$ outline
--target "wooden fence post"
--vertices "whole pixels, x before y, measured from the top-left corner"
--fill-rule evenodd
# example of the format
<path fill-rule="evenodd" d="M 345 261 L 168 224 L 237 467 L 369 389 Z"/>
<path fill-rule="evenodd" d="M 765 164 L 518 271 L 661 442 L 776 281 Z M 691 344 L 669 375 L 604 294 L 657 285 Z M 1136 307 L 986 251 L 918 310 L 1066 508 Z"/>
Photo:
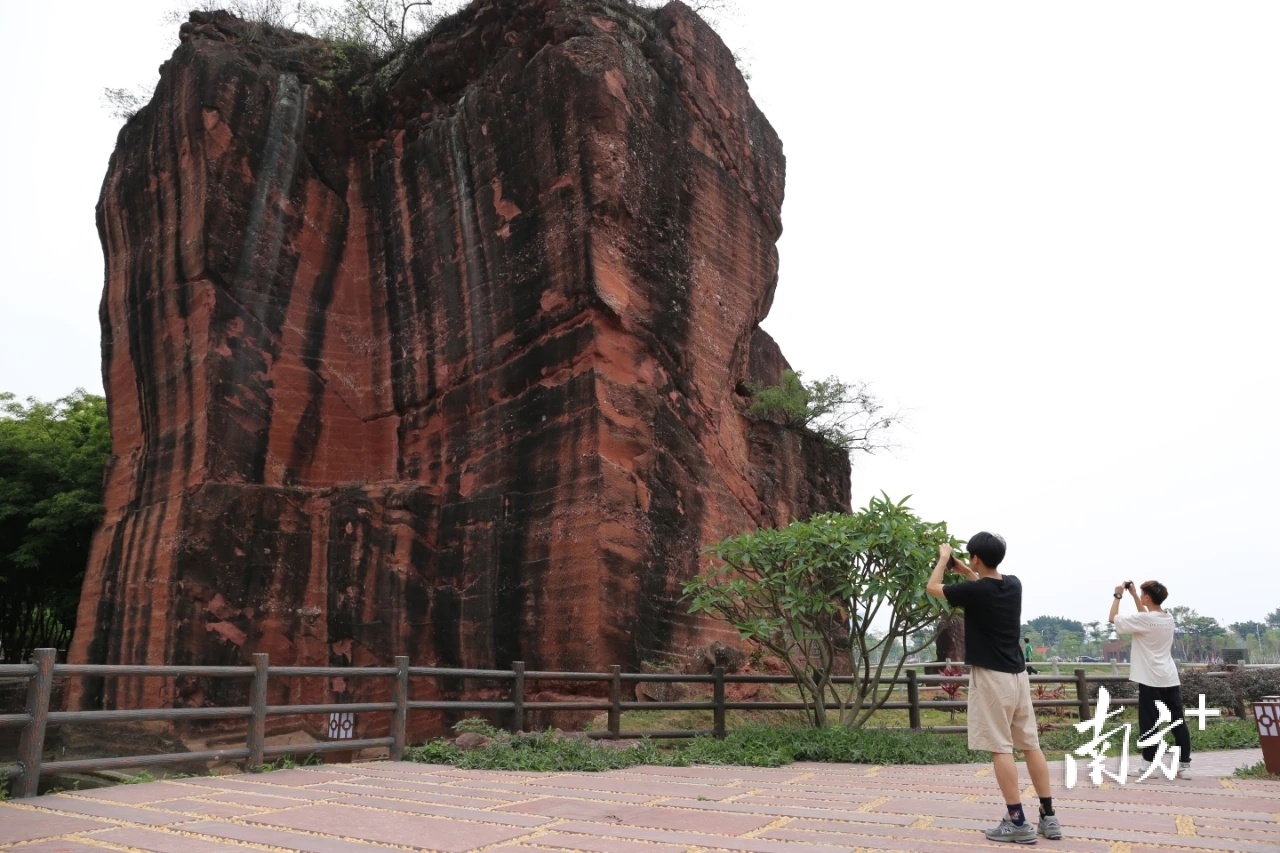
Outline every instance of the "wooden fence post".
<path fill-rule="evenodd" d="M 246 760 L 246 770 L 250 772 L 260 772 L 264 763 L 265 733 L 269 656 L 265 653 L 254 653 L 252 656 L 254 671 L 250 694 L 251 715 L 247 739 L 248 756 Z"/>
<path fill-rule="evenodd" d="M 1077 697 L 1079 705 L 1080 720 L 1083 721 L 1091 718 L 1089 699 L 1088 694 L 1088 683 L 1086 673 L 1082 667 L 1075 670 Z"/>
<path fill-rule="evenodd" d="M 612 738 L 617 739 L 620 733 L 621 699 L 622 695 L 620 672 L 622 668 L 618 665 L 610 666 L 611 677 L 609 692 L 610 707 L 608 713 L 608 730 Z"/>
<path fill-rule="evenodd" d="M 525 665 L 523 661 L 514 661 L 512 665 L 514 673 L 513 685 L 511 695 L 513 706 L 513 715 L 509 728 L 512 733 L 519 733 L 524 731 L 524 721 L 525 713 L 524 709 L 525 691 Z"/>
<path fill-rule="evenodd" d="M 389 752 L 390 761 L 399 761 L 403 759 L 406 742 L 409 682 L 409 656 L 395 656 L 396 671 L 392 687 L 392 699 L 396 706 L 392 714 L 390 723 L 392 742 Z"/>
<path fill-rule="evenodd" d="M 725 682 L 724 678 L 725 672 L 723 667 L 718 666 L 714 668 L 713 674 L 715 679 L 713 687 L 713 733 L 715 738 L 722 740 L 726 738 Z"/>
<path fill-rule="evenodd" d="M 919 690 L 916 669 L 906 669 L 907 693 L 909 705 L 909 726 L 914 732 L 922 729 L 921 712 L 919 701 Z"/>
<path fill-rule="evenodd" d="M 19 740 L 18 757 L 23 773 L 14 783 L 14 796 L 18 798 L 33 797 L 38 793 L 45 734 L 53 680 L 53 672 L 56 659 L 56 649 L 35 649 L 34 660 L 37 670 L 28 683 L 27 713 L 32 717 L 23 730 Z"/>

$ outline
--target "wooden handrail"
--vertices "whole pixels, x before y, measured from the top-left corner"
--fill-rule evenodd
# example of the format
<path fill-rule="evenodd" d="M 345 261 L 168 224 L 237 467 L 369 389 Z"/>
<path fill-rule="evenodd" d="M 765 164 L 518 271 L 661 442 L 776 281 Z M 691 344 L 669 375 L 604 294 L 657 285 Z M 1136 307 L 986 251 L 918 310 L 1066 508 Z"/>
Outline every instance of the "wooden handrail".
<path fill-rule="evenodd" d="M 726 737 L 728 710 L 805 710 L 808 706 L 802 701 L 728 700 L 727 684 L 794 684 L 791 675 L 726 674 L 719 666 L 711 674 L 623 673 L 618 665 L 603 673 L 525 670 L 523 662 L 514 661 L 510 670 L 410 666 L 408 657 L 397 656 L 393 667 L 270 667 L 267 654 L 254 654 L 251 666 L 221 666 L 57 664 L 54 649 L 38 649 L 33 664 L 0 666 L 0 676 L 28 682 L 26 713 L 0 714 L 0 726 L 22 727 L 17 764 L 0 764 L 0 780 L 12 778 L 14 797 L 35 796 L 41 775 L 57 772 L 157 766 L 184 762 L 243 759 L 246 769 L 256 772 L 272 756 L 384 747 L 394 761 L 404 756 L 408 717 L 413 710 L 510 713 L 509 729 L 523 733 L 529 711 L 608 711 L 607 730 L 586 733 L 591 738 L 682 738 L 708 735 Z M 42 762 L 46 726 L 112 721 L 230 719 L 247 718 L 246 744 L 242 747 L 187 753 Z M 55 678 L 83 676 L 251 678 L 249 706 L 82 711 L 51 711 L 49 704 Z M 389 733 L 384 737 L 311 744 L 266 746 L 266 719 L 270 715 L 323 713 L 338 711 L 390 712 Z M 268 679 L 338 675 L 392 679 L 390 702 L 268 705 Z M 966 700 L 921 700 L 919 688 L 969 682 L 968 674 L 947 676 L 919 673 L 909 668 L 902 677 L 880 679 L 878 685 L 905 686 L 906 701 L 887 701 L 880 710 L 908 710 L 910 730 L 921 730 L 921 710 L 960 710 L 967 707 Z M 410 696 L 411 679 L 435 677 L 509 681 L 511 688 L 508 700 L 413 700 Z M 1090 712 L 1089 686 L 1128 682 L 1124 674 L 1090 675 L 1082 668 L 1066 674 L 1055 672 L 1029 676 L 1030 683 L 1075 685 L 1075 699 L 1032 699 L 1035 708 L 1075 708 L 1084 720 Z M 711 730 L 623 731 L 622 712 L 637 710 L 691 710 L 712 712 Z M 623 683 L 707 684 L 712 688 L 709 701 L 624 701 Z M 608 697 L 565 701 L 526 700 L 528 681 L 603 682 Z M 859 684 L 864 680 L 858 676 L 834 676 L 833 684 Z M 939 732 L 964 732 L 964 726 L 934 727 Z M 1134 705 L 1137 700 L 1111 698 L 1112 705 Z M 827 710 L 838 710 L 840 705 L 826 702 Z"/>

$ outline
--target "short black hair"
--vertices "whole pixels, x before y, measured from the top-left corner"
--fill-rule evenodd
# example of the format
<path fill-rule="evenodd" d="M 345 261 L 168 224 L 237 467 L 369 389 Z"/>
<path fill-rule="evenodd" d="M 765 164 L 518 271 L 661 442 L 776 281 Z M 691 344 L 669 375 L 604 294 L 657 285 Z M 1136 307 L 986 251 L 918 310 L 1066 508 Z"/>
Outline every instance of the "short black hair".
<path fill-rule="evenodd" d="M 1006 543 L 1002 536 L 983 531 L 971 537 L 968 541 L 966 550 L 972 555 L 981 559 L 984 565 L 991 569 L 995 569 L 1004 558 L 1006 551 Z"/>
<path fill-rule="evenodd" d="M 1025 644 L 1030 644 L 1031 641 L 1030 641 L 1029 637 L 1024 637 L 1023 640 Z"/>
<path fill-rule="evenodd" d="M 1158 607 L 1167 599 L 1168 592 L 1166 587 L 1158 581 L 1147 581 L 1141 584 L 1141 590 L 1147 594 Z"/>

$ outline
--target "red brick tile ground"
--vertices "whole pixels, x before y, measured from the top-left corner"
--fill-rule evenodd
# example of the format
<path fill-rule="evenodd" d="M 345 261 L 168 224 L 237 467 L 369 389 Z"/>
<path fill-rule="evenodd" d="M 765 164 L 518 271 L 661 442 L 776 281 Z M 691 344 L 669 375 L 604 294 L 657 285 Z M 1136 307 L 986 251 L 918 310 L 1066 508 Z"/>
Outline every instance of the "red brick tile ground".
<path fill-rule="evenodd" d="M 214 778 L 183 779 L 0 803 L 0 850 L 45 853 L 133 849 L 166 853 L 302 850 L 311 853 L 375 853 L 379 850 L 635 853 L 742 851 L 755 853 L 887 850 L 955 853 L 1006 848 L 983 838 L 982 830 L 998 822 L 1003 808 L 988 764 L 929 767 L 798 764 L 769 769 L 725 767 L 642 768 L 604 773 L 503 773 L 401 763 L 375 763 Z M 1062 764 L 1054 766 L 1056 807 L 1064 827 L 1064 840 L 1039 842 L 1056 853 L 1154 853 L 1158 851 L 1231 851 L 1235 853 L 1280 853 L 1280 783 L 1233 779 L 1232 769 L 1261 760 L 1259 750 L 1197 754 L 1193 780 L 1154 779 L 1097 787 L 1084 778 L 1070 791 L 1062 787 Z M 1034 815 L 1036 802 L 1023 771 L 1024 803 Z"/>

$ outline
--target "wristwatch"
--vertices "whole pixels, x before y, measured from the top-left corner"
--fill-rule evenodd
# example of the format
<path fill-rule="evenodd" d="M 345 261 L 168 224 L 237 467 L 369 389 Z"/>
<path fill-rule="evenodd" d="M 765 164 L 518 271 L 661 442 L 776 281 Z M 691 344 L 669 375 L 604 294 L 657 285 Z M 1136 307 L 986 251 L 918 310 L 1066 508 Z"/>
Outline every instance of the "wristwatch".
<path fill-rule="evenodd" d="M 1122 593 L 1114 593 L 1113 597 L 1117 600 L 1121 600 L 1123 596 L 1122 597 Z"/>

